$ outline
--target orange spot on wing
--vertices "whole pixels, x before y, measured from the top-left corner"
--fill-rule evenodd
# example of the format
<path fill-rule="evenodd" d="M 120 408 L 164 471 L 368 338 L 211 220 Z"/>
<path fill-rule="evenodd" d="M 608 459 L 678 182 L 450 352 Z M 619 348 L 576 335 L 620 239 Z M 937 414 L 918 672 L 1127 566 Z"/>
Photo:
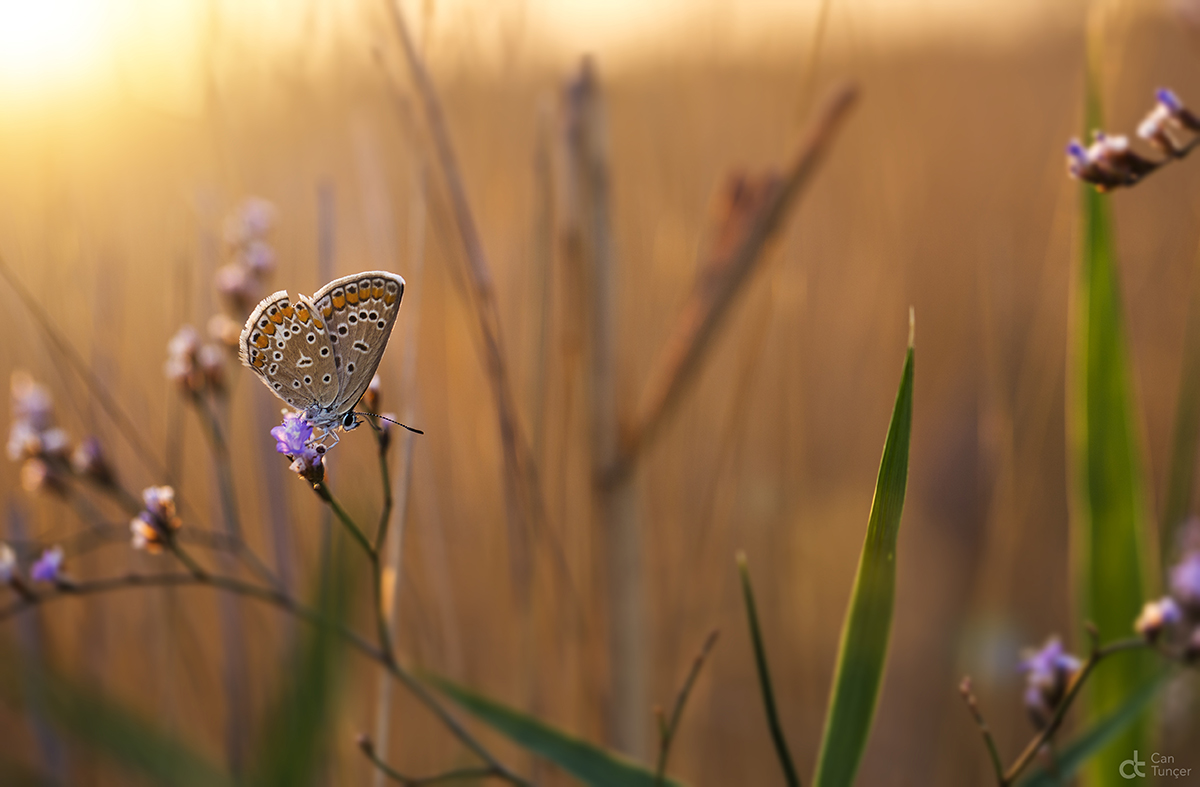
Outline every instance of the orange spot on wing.
<path fill-rule="evenodd" d="M 378 299 L 382 297 L 383 293 L 383 287 L 380 285 L 372 287 L 371 294 L 374 299 Z"/>
<path fill-rule="evenodd" d="M 269 341 L 265 335 L 259 334 L 253 342 L 255 346 L 261 349 L 268 347 Z"/>
<path fill-rule="evenodd" d="M 260 355 L 252 362 L 253 366 L 261 370 L 265 364 L 265 355 Z"/>
<path fill-rule="evenodd" d="M 345 307 L 346 297 L 342 294 L 336 294 L 332 296 L 333 309 L 334 308 L 339 310 Z M 328 311 L 324 316 L 328 317 Z"/>
<path fill-rule="evenodd" d="M 314 317 L 313 321 L 313 325 L 319 330 L 323 330 L 324 326 L 324 323 Z"/>
<path fill-rule="evenodd" d="M 285 317 L 291 319 L 294 313 L 294 309 L 290 305 L 284 307 L 280 309 L 280 313 Z"/>
<path fill-rule="evenodd" d="M 349 304 L 354 305 L 358 303 L 359 297 L 357 291 L 346 290 L 346 300 Z"/>
<path fill-rule="evenodd" d="M 277 310 L 274 314 L 268 314 L 270 321 L 276 324 L 281 324 L 283 319 L 281 312 Z"/>
<path fill-rule="evenodd" d="M 386 305 L 390 306 L 396 302 L 398 297 L 395 293 L 387 293 L 384 297 L 384 301 Z"/>
<path fill-rule="evenodd" d="M 310 313 L 305 307 L 301 306 L 296 308 L 296 312 L 297 316 L 301 322 L 307 324 L 310 318 Z"/>
<path fill-rule="evenodd" d="M 276 331 L 275 325 L 269 322 L 266 326 L 262 328 L 263 333 L 267 335 L 275 335 Z"/>

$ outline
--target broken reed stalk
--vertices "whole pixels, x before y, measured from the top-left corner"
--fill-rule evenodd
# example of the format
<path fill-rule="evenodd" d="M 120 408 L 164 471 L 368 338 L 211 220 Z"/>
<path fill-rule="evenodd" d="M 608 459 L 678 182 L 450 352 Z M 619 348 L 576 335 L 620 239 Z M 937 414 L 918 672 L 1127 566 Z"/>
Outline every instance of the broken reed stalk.
<path fill-rule="evenodd" d="M 415 423 L 417 337 L 420 330 L 421 282 L 425 259 L 426 186 L 423 160 L 418 158 L 413 181 L 408 224 L 408 281 L 410 293 L 406 302 L 407 320 L 399 393 L 404 406 L 400 420 L 405 423 Z M 400 433 L 402 447 L 393 514 L 396 522 L 386 547 L 386 564 L 390 577 L 390 586 L 385 587 L 384 601 L 388 625 L 394 647 L 398 642 L 399 609 L 405 537 L 413 473 L 412 462 L 415 434 L 406 430 L 393 430 L 393 434 Z M 380 676 L 379 700 L 376 722 L 375 747 L 379 757 L 386 761 L 389 745 L 389 734 L 393 692 L 390 676 L 385 673 Z M 377 770 L 372 780 L 374 787 L 384 787 L 386 774 Z"/>
<path fill-rule="evenodd" d="M 644 645 L 645 629 L 641 534 L 638 524 L 636 491 L 632 483 L 609 485 L 599 483 L 602 471 L 617 461 L 619 430 L 616 379 L 616 310 L 617 270 L 612 235 L 608 132 L 604 100 L 592 61 L 586 58 L 563 90 L 564 204 L 564 258 L 571 266 L 582 291 L 580 320 L 585 324 L 589 429 L 595 555 L 600 561 L 593 572 L 601 580 L 607 618 L 608 700 L 606 730 L 609 743 L 619 751 L 636 757 L 644 755 L 649 738 L 647 723 L 648 676 Z"/>
<path fill-rule="evenodd" d="M 529 601 L 531 565 L 529 546 L 531 533 L 543 531 L 545 512 L 532 450 L 520 422 L 512 392 L 511 375 L 503 347 L 497 302 L 491 270 L 471 208 L 440 100 L 427 69 L 415 46 L 398 0 L 384 0 L 422 107 L 437 162 L 442 172 L 456 226 L 463 243 L 471 297 L 479 327 L 486 371 L 496 406 L 504 461 L 506 507 L 513 574 L 520 609 L 528 608 Z"/>
<path fill-rule="evenodd" d="M 846 85 L 836 90 L 819 110 L 816 119 L 800 143 L 790 166 L 781 174 L 773 171 L 756 176 L 736 174 L 728 179 L 717 211 L 715 239 L 706 259 L 701 265 L 699 278 L 645 384 L 634 415 L 622 435 L 617 458 L 605 471 L 605 482 L 612 485 L 630 473 L 646 445 L 651 442 L 699 368 L 711 341 L 733 301 L 762 259 L 765 246 L 775 237 L 791 209 L 828 151 L 858 94 L 855 85 Z"/>

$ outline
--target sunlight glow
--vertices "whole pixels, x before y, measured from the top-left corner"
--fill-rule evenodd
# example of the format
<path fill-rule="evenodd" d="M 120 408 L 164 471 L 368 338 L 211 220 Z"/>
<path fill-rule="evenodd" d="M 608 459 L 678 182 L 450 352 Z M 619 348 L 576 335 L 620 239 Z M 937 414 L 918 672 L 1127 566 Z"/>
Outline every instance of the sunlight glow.
<path fill-rule="evenodd" d="M 0 0 L 0 91 L 7 95 L 31 94 L 66 85 L 77 85 L 84 82 L 102 66 L 111 41 L 109 20 L 103 0 Z"/>

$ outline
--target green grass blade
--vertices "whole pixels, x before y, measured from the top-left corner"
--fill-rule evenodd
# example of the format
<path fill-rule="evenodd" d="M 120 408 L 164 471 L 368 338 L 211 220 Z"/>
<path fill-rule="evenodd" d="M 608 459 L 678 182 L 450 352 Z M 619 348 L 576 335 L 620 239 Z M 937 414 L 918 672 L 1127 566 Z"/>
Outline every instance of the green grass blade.
<path fill-rule="evenodd" d="M 747 562 L 744 554 L 739 553 L 737 559 L 744 599 L 764 706 L 772 739 L 788 787 L 800 787 L 801 783 L 794 765 L 778 716 L 764 645 L 761 634 Z"/>
<path fill-rule="evenodd" d="M 256 787 L 298 787 L 320 783 L 327 775 L 322 773 L 322 765 L 327 754 L 329 734 L 336 711 L 336 679 L 341 651 L 339 638 L 329 626 L 309 627 L 298 640 L 274 704 L 269 713 L 260 734 L 259 754 L 250 783 Z M 333 550 L 337 553 L 327 564 L 317 582 L 315 605 L 324 620 L 343 620 L 347 605 L 348 577 L 343 550 Z"/>
<path fill-rule="evenodd" d="M 232 787 L 232 781 L 214 764 L 183 742 L 163 731 L 161 725 L 142 718 L 116 701 L 54 673 L 40 665 L 5 658 L 0 693 L 7 704 L 18 704 L 26 700 L 36 702 L 40 713 L 52 724 L 86 746 L 152 783 L 182 787 Z"/>
<path fill-rule="evenodd" d="M 442 677 L 426 673 L 421 677 L 477 718 L 524 748 L 552 762 L 584 783 L 596 787 L 654 787 L 659 784 L 669 787 L 681 787 L 679 782 L 667 779 L 657 783 L 652 771 L 595 745 L 572 736 L 553 727 L 538 719 L 504 705 Z"/>
<path fill-rule="evenodd" d="M 896 546 L 906 487 L 912 415 L 913 350 L 911 338 L 881 460 L 867 532 L 843 629 L 837 664 L 814 781 L 817 787 L 847 787 L 853 783 L 868 739 L 883 678 L 893 613 L 896 571 Z"/>
<path fill-rule="evenodd" d="M 1052 775 L 1044 769 L 1036 770 L 1020 783 L 1020 787 L 1056 787 L 1067 784 L 1084 763 L 1100 749 L 1138 720 L 1144 717 L 1145 712 L 1170 675 L 1170 671 L 1162 670 L 1126 699 L 1119 708 L 1081 734 L 1068 744 L 1057 749 L 1055 759 L 1056 774 Z M 1132 756 L 1132 750 L 1126 757 Z"/>
<path fill-rule="evenodd" d="M 1150 522 L 1131 385 L 1131 374 L 1121 307 L 1109 198 L 1081 183 L 1081 267 L 1075 306 L 1072 435 L 1074 476 L 1077 486 L 1072 515 L 1072 567 L 1078 602 L 1079 623 L 1093 622 L 1105 640 L 1127 635 L 1147 595 L 1148 529 Z M 1149 677 L 1153 662 L 1150 654 L 1141 654 L 1097 671 L 1086 690 L 1087 717 L 1093 724 L 1113 713 Z M 1088 770 L 1091 785 L 1124 784 L 1116 769 L 1135 750 L 1146 750 L 1148 726 L 1144 717 L 1130 724 L 1103 749 Z M 1101 115 L 1094 78 L 1088 77 L 1088 127 L 1101 127 Z"/>

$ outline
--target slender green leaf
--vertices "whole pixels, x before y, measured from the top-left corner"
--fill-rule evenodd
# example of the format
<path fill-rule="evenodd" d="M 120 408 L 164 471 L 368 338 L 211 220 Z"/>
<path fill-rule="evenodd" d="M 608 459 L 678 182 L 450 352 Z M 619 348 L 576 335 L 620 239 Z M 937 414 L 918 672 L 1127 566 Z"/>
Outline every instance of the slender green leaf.
<path fill-rule="evenodd" d="M 849 787 L 854 781 L 870 732 L 884 672 L 893 613 L 896 571 L 896 547 L 906 488 L 912 414 L 913 350 L 911 337 L 885 443 L 866 535 L 852 595 L 843 627 L 840 648 L 814 781 L 817 787 Z"/>
<path fill-rule="evenodd" d="M 511 708 L 440 676 L 425 673 L 422 678 L 476 717 L 524 748 L 552 762 L 584 783 L 596 787 L 656 787 L 656 778 L 652 771 L 595 745 L 577 738 L 555 728 L 536 718 Z M 664 779 L 660 784 L 670 787 L 681 787 L 678 781 Z"/>
<path fill-rule="evenodd" d="M 1056 771 L 1052 774 L 1043 769 L 1036 770 L 1020 783 L 1020 787 L 1056 787 L 1069 783 L 1071 778 L 1089 758 L 1109 742 L 1144 716 L 1146 710 L 1171 673 L 1167 670 L 1162 670 L 1131 695 L 1112 713 L 1092 726 L 1068 744 L 1056 749 L 1054 764 Z"/>
<path fill-rule="evenodd" d="M 51 723 L 85 745 L 154 783 L 182 787 L 228 787 L 233 784 L 220 769 L 188 745 L 165 732 L 160 725 L 144 719 L 112 699 L 54 673 L 41 665 L 6 659 L 0 682 L 0 694 L 7 703 L 36 702 L 40 713 Z"/>
<path fill-rule="evenodd" d="M 1078 590 L 1080 624 L 1090 620 L 1105 639 L 1128 634 L 1147 594 L 1148 536 L 1149 515 L 1131 385 L 1131 373 L 1122 316 L 1109 198 L 1083 184 L 1081 209 L 1082 229 L 1080 271 L 1075 308 L 1072 447 L 1077 488 L 1072 519 L 1073 580 Z M 1114 712 L 1148 678 L 1153 662 L 1151 654 L 1140 654 L 1100 669 L 1086 688 L 1087 717 L 1094 723 Z M 1089 772 L 1092 784 L 1124 784 L 1116 768 L 1134 749 L 1146 750 L 1148 728 L 1144 718 L 1131 723 L 1100 752 Z M 1101 114 L 1094 76 L 1088 76 L 1088 126 L 1101 128 Z"/>
<path fill-rule="evenodd" d="M 297 643 L 274 706 L 269 713 L 261 736 L 260 753 L 251 782 L 256 787 L 298 787 L 317 783 L 322 775 L 320 766 L 327 752 L 329 728 L 335 715 L 336 681 L 340 640 L 329 626 L 317 626 L 307 629 Z M 343 550 L 335 550 L 338 554 L 325 565 L 318 580 L 315 605 L 325 620 L 342 620 L 346 608 L 347 574 Z"/>
<path fill-rule="evenodd" d="M 744 554 L 739 553 L 737 559 L 752 642 L 754 648 L 756 664 L 764 706 L 772 739 L 788 787 L 800 787 L 801 783 L 794 765 L 778 716 L 764 645 L 762 639 L 748 567 Z"/>

